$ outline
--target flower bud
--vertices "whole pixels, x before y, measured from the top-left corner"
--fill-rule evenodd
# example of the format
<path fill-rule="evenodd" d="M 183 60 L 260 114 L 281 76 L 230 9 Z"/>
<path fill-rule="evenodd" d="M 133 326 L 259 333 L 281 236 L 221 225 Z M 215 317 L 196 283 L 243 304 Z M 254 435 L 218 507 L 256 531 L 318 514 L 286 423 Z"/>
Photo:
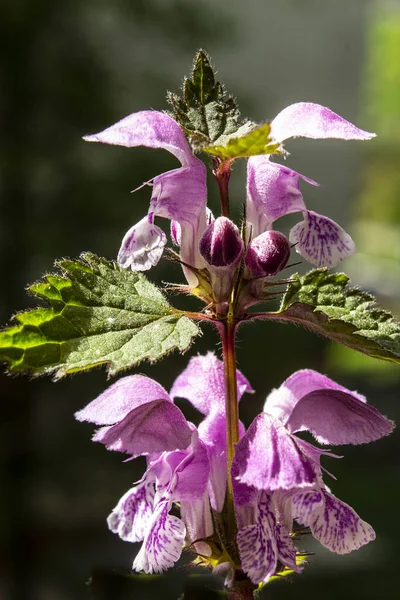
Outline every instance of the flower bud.
<path fill-rule="evenodd" d="M 211 286 L 215 300 L 219 303 L 225 301 L 231 292 L 235 271 L 242 257 L 244 250 L 244 244 L 241 238 L 239 230 L 235 224 L 226 217 L 218 217 L 216 220 L 209 224 L 202 237 L 199 244 L 199 250 L 201 255 L 207 264 L 207 269 L 210 275 Z"/>
<path fill-rule="evenodd" d="M 236 268 L 243 254 L 244 246 L 240 233 L 236 225 L 226 217 L 219 217 L 208 226 L 200 241 L 199 247 L 200 253 L 209 265 L 215 267 L 227 267 Z"/>
<path fill-rule="evenodd" d="M 249 279 L 256 277 L 274 276 L 286 266 L 290 255 L 290 244 L 286 237 L 278 231 L 271 230 L 263 233 L 254 238 L 249 244 L 245 258 L 246 270 L 246 278 Z"/>

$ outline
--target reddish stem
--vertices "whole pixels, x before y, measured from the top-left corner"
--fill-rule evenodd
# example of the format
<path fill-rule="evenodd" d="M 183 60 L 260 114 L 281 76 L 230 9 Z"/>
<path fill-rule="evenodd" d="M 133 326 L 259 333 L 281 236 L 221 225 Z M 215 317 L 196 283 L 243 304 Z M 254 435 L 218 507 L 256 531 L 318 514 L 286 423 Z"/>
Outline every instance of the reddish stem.
<path fill-rule="evenodd" d="M 218 158 L 214 159 L 214 164 L 213 175 L 217 182 L 219 188 L 220 196 L 221 211 L 221 215 L 225 217 L 230 218 L 229 192 L 229 182 L 231 174 L 231 164 L 229 160 L 222 161 Z"/>

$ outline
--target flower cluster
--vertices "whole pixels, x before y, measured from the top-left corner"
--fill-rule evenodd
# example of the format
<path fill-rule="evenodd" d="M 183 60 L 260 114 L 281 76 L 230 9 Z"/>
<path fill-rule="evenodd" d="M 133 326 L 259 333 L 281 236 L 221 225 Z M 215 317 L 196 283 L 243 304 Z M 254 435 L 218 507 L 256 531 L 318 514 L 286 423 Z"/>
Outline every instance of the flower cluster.
<path fill-rule="evenodd" d="M 333 267 L 355 251 L 354 241 L 339 225 L 329 218 L 307 209 L 300 188 L 301 180 L 315 186 L 316 182 L 270 159 L 270 155 L 250 156 L 247 165 L 247 187 L 245 239 L 241 239 L 238 228 L 230 220 L 220 217 L 215 221 L 207 209 L 206 167 L 193 153 L 179 124 L 167 114 L 155 111 L 143 111 L 130 115 L 100 133 L 84 137 L 88 141 L 120 145 L 129 147 L 144 146 L 169 150 L 180 162 L 182 166 L 157 176 L 147 183 L 152 185 L 152 194 L 147 215 L 126 233 L 118 254 L 119 265 L 138 271 L 147 270 L 160 261 L 167 238 L 164 232 L 154 221 L 156 216 L 164 217 L 172 221 L 171 232 L 172 238 L 180 247 L 180 257 L 189 286 L 196 287 L 199 281 L 198 272 L 205 269 L 210 275 L 212 291 L 217 302 L 223 302 L 230 290 L 234 272 L 244 255 L 244 279 L 273 276 L 286 265 L 290 251 L 289 241 L 282 235 L 271 235 L 273 224 L 282 216 L 296 212 L 302 213 L 303 219 L 290 230 L 289 240 L 306 260 L 315 265 Z M 289 138 L 304 137 L 317 139 L 332 138 L 347 140 L 368 140 L 375 136 L 358 128 L 325 107 L 312 103 L 300 102 L 287 107 L 272 120 L 270 132 L 273 142 L 280 145 Z"/>
<path fill-rule="evenodd" d="M 221 335 L 224 363 L 211 353 L 193 358 L 175 381 L 169 393 L 153 380 L 138 374 L 122 378 L 76 415 L 79 420 L 87 420 L 100 426 L 92 439 L 133 458 L 143 454 L 148 462 L 143 478 L 124 494 L 108 518 L 108 527 L 125 541 L 143 542 L 132 569 L 149 573 L 160 572 L 174 565 L 184 548 L 192 550 L 207 565 L 225 576 L 226 586 L 235 589 L 239 574 L 253 587 L 267 582 L 276 573 L 302 570 L 302 553 L 294 546 L 302 531 L 308 530 L 323 546 L 339 554 L 348 553 L 375 539 L 374 531 L 352 508 L 333 495 L 324 482 L 322 459 L 340 457 L 303 439 L 299 434 L 307 430 L 321 445 L 363 444 L 389 434 L 394 426 L 360 395 L 311 370 L 297 371 L 267 397 L 264 408 L 247 429 L 238 419 L 238 401 L 253 389 L 236 367 L 234 343 L 237 326 L 247 317 L 246 308 L 268 297 L 268 287 L 278 282 L 268 280 L 284 269 L 289 259 L 292 245 L 309 262 L 319 267 L 333 267 L 356 250 L 351 237 L 332 219 L 307 209 L 300 187 L 301 180 L 316 187 L 316 182 L 272 160 L 269 151 L 284 154 L 283 141 L 295 137 L 365 140 L 374 137 L 321 105 L 301 102 L 287 107 L 272 120 L 259 154 L 248 157 L 245 218 L 240 228 L 229 218 L 228 184 L 232 158 L 213 158 L 213 173 L 219 185 L 222 215 L 215 218 L 207 206 L 206 167 L 193 153 L 182 128 L 170 115 L 155 111 L 137 112 L 86 140 L 131 147 L 144 146 L 169 150 L 180 162 L 181 166 L 151 179 L 152 192 L 148 214 L 127 231 L 118 254 L 119 265 L 137 271 L 146 271 L 159 262 L 168 238 L 155 221 L 156 216 L 171 220 L 171 237 L 180 254 L 174 253 L 181 263 L 188 285 L 185 290 L 201 298 L 207 306 L 201 316 L 215 322 Z M 189 422 L 173 400 L 184 397 L 204 416 L 198 427 Z M 273 227 L 279 218 L 298 211 L 303 217 L 291 230 L 288 239 Z"/>
<path fill-rule="evenodd" d="M 327 377 L 311 370 L 297 371 L 267 397 L 263 412 L 256 417 L 247 430 L 239 423 L 239 438 L 230 474 L 227 473 L 224 365 L 213 353 L 194 357 L 175 381 L 169 393 L 155 381 L 142 375 L 128 376 L 120 379 L 76 415 L 77 419 L 101 426 L 92 438 L 109 449 L 127 453 L 130 457 L 147 456 L 147 469 L 140 481 L 124 494 L 108 518 L 108 527 L 125 541 L 143 543 L 133 565 L 134 570 L 154 573 L 170 568 L 179 558 L 184 547 L 196 552 L 228 578 L 239 567 L 254 584 L 265 582 L 280 569 L 301 570 L 294 543 L 293 521 L 310 528 L 312 534 L 324 547 L 341 554 L 357 549 L 375 538 L 373 528 L 358 516 L 352 508 L 333 495 L 324 483 L 320 458 L 337 456 L 302 439 L 297 433 L 308 430 L 320 444 L 334 445 L 367 443 L 390 433 L 393 424 L 367 403 L 364 397 L 339 385 Z M 220 527 L 215 527 L 224 511 L 229 475 L 233 485 L 233 498 L 238 531 L 233 543 L 239 553 L 239 565 Z M 204 417 L 198 428 L 189 422 L 173 401 L 177 397 L 187 399 Z M 253 391 L 246 378 L 237 371 L 238 398 Z M 169 513 L 174 505 L 179 508 L 179 517 Z"/>

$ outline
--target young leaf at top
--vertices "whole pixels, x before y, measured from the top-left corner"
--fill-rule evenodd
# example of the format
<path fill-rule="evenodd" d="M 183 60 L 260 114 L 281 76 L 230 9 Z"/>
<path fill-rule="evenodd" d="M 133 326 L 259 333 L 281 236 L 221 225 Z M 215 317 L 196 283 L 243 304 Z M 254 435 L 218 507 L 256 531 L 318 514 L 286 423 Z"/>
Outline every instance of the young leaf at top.
<path fill-rule="evenodd" d="M 35 296 L 45 300 L 50 307 L 35 309 L 15 315 L 14 319 L 18 324 L 0 332 L 0 359 L 7 362 L 11 373 L 27 371 L 34 375 L 54 373 L 56 379 L 68 374 L 106 363 L 110 375 L 134 366 L 144 360 L 155 361 L 174 349 L 186 351 L 199 330 L 193 322 L 169 305 L 162 293 L 141 274 L 123 269 L 116 264 L 86 252 L 77 261 L 65 260 L 58 261 L 56 265 L 61 271 L 61 275 L 46 275 L 44 280 L 29 287 L 29 291 Z"/>
<path fill-rule="evenodd" d="M 222 159 L 230 159 L 241 158 L 265 154 L 279 154 L 280 143 L 274 143 L 269 135 L 271 127 L 268 122 L 254 129 L 254 124 L 245 123 L 236 133 L 229 136 L 225 135 L 221 136 L 214 145 L 206 147 L 202 149 L 206 153 L 214 155 Z"/>
<path fill-rule="evenodd" d="M 356 288 L 348 286 L 349 277 L 342 273 L 329 273 L 329 269 L 316 269 L 303 276 L 294 274 L 291 278 L 280 308 L 276 313 L 265 313 L 265 318 L 283 321 L 291 321 L 328 338 L 372 357 L 400 363 L 400 323 L 388 312 L 377 307 L 374 297 L 367 293 Z"/>
<path fill-rule="evenodd" d="M 240 112 L 235 99 L 227 94 L 221 83 L 215 80 L 214 73 L 208 57 L 204 51 L 200 50 L 195 57 L 191 78 L 185 78 L 183 83 L 182 96 L 169 92 L 167 96 L 167 100 L 171 107 L 171 114 L 184 130 L 195 148 L 200 149 L 213 144 L 222 136 L 228 136 L 236 133 L 245 122 L 240 116 Z"/>

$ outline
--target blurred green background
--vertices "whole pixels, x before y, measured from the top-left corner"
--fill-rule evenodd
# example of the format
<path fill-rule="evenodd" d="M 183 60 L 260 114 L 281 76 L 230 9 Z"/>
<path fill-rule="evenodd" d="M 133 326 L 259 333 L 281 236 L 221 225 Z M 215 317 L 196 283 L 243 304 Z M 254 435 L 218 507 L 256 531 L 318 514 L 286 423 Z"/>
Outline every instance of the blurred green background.
<path fill-rule="evenodd" d="M 383 305 L 400 314 L 400 2 L 379 0 L 233 0 L 224 3 L 207 0 L 3 0 L 0 6 L 1 65 L 0 69 L 1 159 L 0 198 L 0 251 L 2 286 L 1 322 L 5 324 L 11 314 L 35 303 L 25 295 L 24 286 L 51 270 L 54 258 L 78 256 L 84 249 L 114 259 L 125 231 L 147 211 L 148 187 L 130 195 L 129 191 L 177 163 L 167 152 L 85 144 L 80 137 L 100 130 L 132 112 L 146 108 L 165 109 L 165 90 L 177 91 L 198 47 L 206 48 L 229 91 L 238 97 L 243 114 L 261 122 L 295 101 L 311 101 L 326 105 L 362 128 L 377 132 L 379 138 L 367 143 L 331 141 L 295 140 L 288 143 L 288 166 L 320 182 L 323 188 L 302 188 L 309 207 L 340 221 L 355 238 L 360 253 L 342 265 L 354 282 L 377 294 Z M 209 597 L 192 583 L 183 583 L 187 571 L 181 569 L 162 582 L 155 579 L 146 588 L 133 580 L 121 585 L 111 570 L 129 571 L 137 547 L 123 542 L 107 530 L 105 519 L 119 498 L 142 473 L 143 462 L 122 464 L 121 456 L 91 442 L 92 426 L 75 422 L 73 415 L 108 385 L 104 371 L 99 370 L 57 382 L 2 376 L 0 534 L 0 600 L 78 600 L 86 598 L 178 598 L 186 584 L 186 598 Z M 344 460 L 324 463 L 339 479 L 330 483 L 333 491 L 376 528 L 378 540 L 350 556 L 336 556 L 308 540 L 301 547 L 316 552 L 302 576 L 269 585 L 261 597 L 277 599 L 395 598 L 397 593 L 400 483 L 398 462 L 399 433 L 365 447 L 339 448 Z M 298 368 L 312 367 L 363 393 L 390 419 L 400 420 L 399 395 L 400 370 L 335 346 L 296 327 L 260 324 L 241 329 L 238 338 L 238 364 L 257 392 L 243 401 L 240 414 L 247 425 L 259 411 L 269 390 Z M 168 388 L 190 357 L 173 354 L 156 366 L 143 365 L 136 371 L 151 375 Z M 245 197 L 245 162 L 234 166 L 231 197 L 238 215 Z M 149 276 L 155 281 L 180 281 L 179 269 L 164 260 Z M 214 332 L 208 328 L 192 350 L 200 353 L 219 344 Z M 217 209 L 217 191 L 210 180 L 210 205 Z M 85 585 L 94 570 L 95 592 Z M 285 232 L 292 222 L 289 218 L 281 224 Z"/>

